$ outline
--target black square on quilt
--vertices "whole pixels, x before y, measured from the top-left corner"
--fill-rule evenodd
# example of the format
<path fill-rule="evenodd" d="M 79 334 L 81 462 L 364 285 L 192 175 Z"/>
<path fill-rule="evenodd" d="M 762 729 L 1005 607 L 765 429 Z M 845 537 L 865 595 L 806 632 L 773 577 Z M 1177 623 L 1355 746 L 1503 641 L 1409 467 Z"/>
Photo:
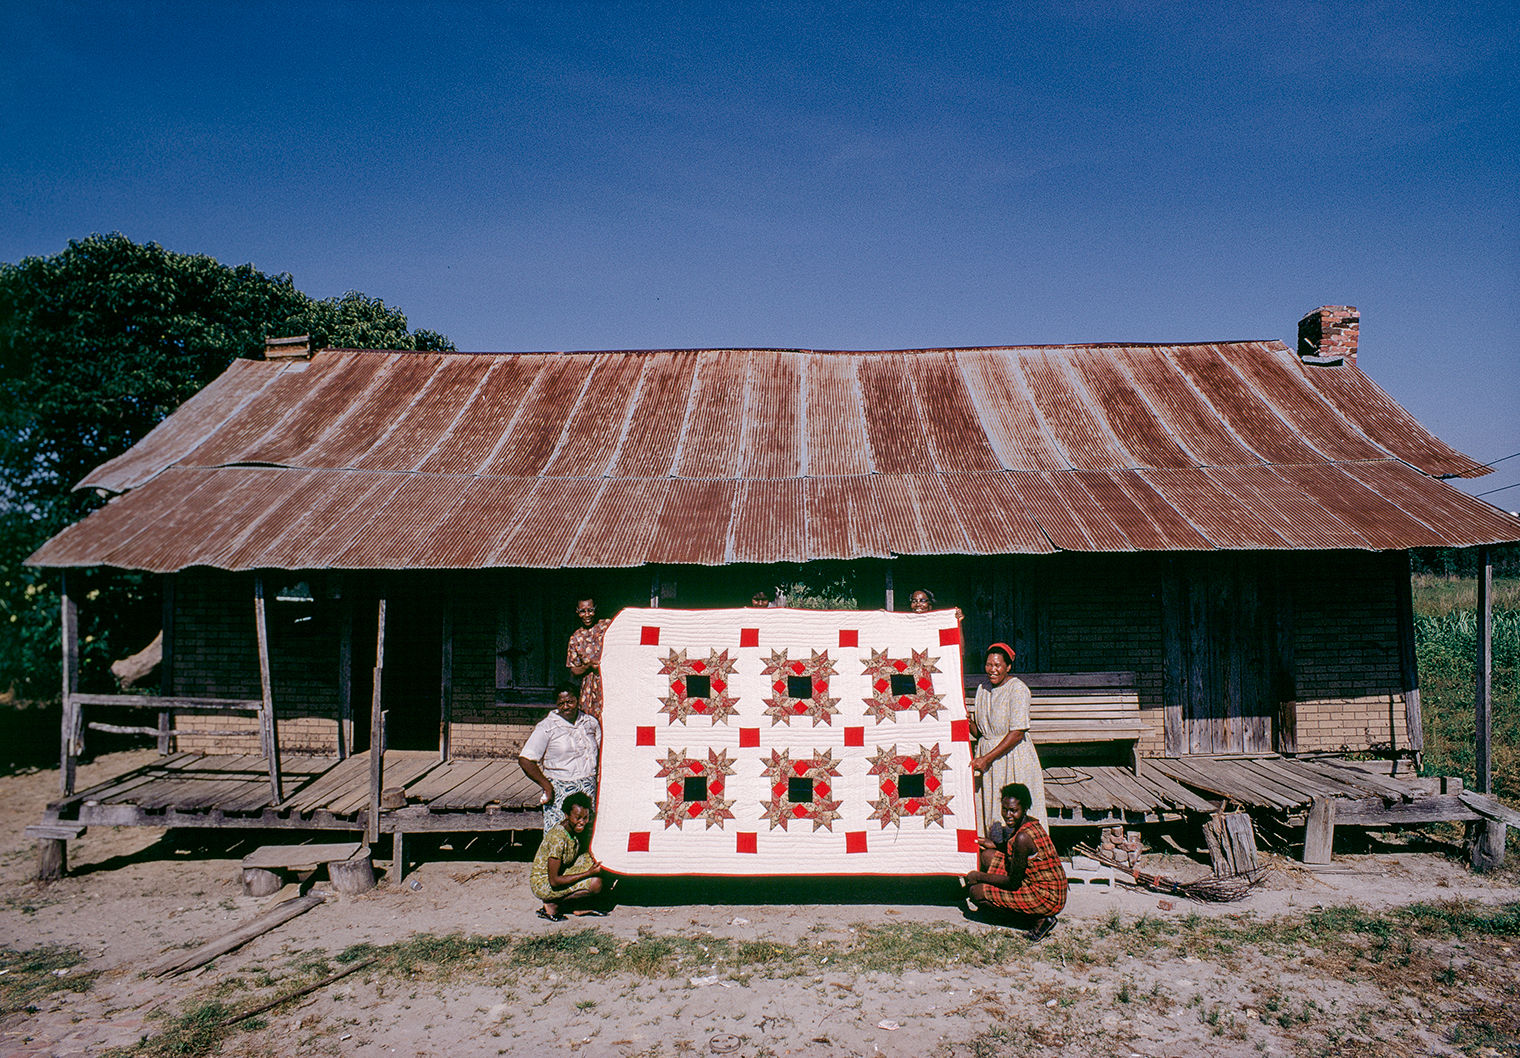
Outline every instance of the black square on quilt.
<path fill-rule="evenodd" d="M 910 696 L 915 694 L 918 690 L 915 679 L 911 674 L 899 673 L 890 675 L 890 691 L 893 696 Z"/>
<path fill-rule="evenodd" d="M 704 674 L 692 674 L 685 677 L 686 698 L 701 698 L 705 699 L 711 697 L 711 676 Z"/>
<path fill-rule="evenodd" d="M 788 696 L 797 699 L 810 699 L 813 695 L 813 682 L 811 677 L 791 675 L 787 677 Z"/>
<path fill-rule="evenodd" d="M 792 803 L 810 803 L 813 799 L 813 779 L 805 777 L 799 777 L 793 776 L 788 779 L 788 801 Z"/>
<path fill-rule="evenodd" d="M 904 799 L 915 798 L 922 798 L 925 794 L 925 775 L 920 774 L 901 774 L 897 784 L 899 797 Z"/>
<path fill-rule="evenodd" d="M 708 800 L 707 781 L 706 776 L 691 776 L 685 778 L 683 784 L 683 800 L 687 802 L 696 802 Z"/>

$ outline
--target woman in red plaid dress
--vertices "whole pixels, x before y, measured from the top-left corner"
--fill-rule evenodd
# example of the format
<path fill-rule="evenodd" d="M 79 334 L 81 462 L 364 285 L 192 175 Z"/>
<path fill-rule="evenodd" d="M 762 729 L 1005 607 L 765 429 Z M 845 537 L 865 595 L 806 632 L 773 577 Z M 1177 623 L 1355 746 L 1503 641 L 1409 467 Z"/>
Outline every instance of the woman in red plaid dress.
<path fill-rule="evenodd" d="M 1000 791 L 1003 822 L 990 825 L 988 838 L 978 838 L 980 870 L 970 872 L 962 881 L 969 886 L 970 899 L 979 909 L 1011 911 L 1036 919 L 1028 934 L 1030 940 L 1040 940 L 1053 929 L 1067 898 L 1067 879 L 1058 854 L 1046 830 L 1029 815 L 1031 796 L 1027 786 L 1015 783 L 1004 786 Z"/>

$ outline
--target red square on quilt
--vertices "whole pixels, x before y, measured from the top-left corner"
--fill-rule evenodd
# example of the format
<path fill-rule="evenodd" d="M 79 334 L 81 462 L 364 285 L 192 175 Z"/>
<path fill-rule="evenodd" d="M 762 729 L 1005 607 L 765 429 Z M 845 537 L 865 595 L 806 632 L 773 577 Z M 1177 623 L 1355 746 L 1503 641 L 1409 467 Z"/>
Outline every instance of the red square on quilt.
<path fill-rule="evenodd" d="M 844 745 L 848 747 L 864 747 L 864 726 L 844 727 Z"/>
<path fill-rule="evenodd" d="M 846 832 L 846 853 L 867 853 L 867 833 L 863 831 Z"/>
<path fill-rule="evenodd" d="M 645 646 L 659 645 L 660 629 L 658 626 L 642 626 L 640 641 L 640 645 Z"/>
<path fill-rule="evenodd" d="M 957 843 L 958 851 L 974 853 L 978 851 L 978 836 L 976 830 L 957 829 Z"/>
<path fill-rule="evenodd" d="M 759 643 L 759 628 L 741 628 L 739 638 L 739 647 L 757 647 Z"/>
<path fill-rule="evenodd" d="M 970 742 L 969 720 L 965 719 L 951 721 L 950 726 L 951 737 L 953 742 Z"/>
<path fill-rule="evenodd" d="M 758 727 L 754 728 L 741 728 L 739 730 L 739 744 L 741 748 L 758 748 L 760 744 L 760 730 Z"/>
<path fill-rule="evenodd" d="M 839 633 L 839 647 L 858 647 L 858 630 L 852 629 L 842 629 Z"/>
<path fill-rule="evenodd" d="M 631 832 L 628 836 L 628 852 L 648 852 L 650 844 L 650 836 L 649 832 Z"/>
<path fill-rule="evenodd" d="M 636 734 L 635 744 L 638 746 L 651 746 L 655 745 L 656 737 L 654 726 L 637 726 L 635 730 Z"/>
<path fill-rule="evenodd" d="M 736 837 L 736 853 L 743 854 L 754 854 L 758 852 L 756 832 L 737 832 Z"/>
<path fill-rule="evenodd" d="M 961 641 L 960 627 L 957 627 L 941 629 L 939 633 L 939 642 L 941 646 L 952 645 L 958 645 Z"/>

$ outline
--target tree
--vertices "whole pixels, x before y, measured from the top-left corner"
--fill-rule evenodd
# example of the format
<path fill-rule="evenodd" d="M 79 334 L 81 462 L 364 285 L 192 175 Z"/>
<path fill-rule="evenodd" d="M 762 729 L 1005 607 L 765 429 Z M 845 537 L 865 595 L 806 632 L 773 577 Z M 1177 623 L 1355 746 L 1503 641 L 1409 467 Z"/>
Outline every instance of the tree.
<path fill-rule="evenodd" d="M 266 336 L 312 335 L 313 345 L 400 349 L 453 349 L 446 337 L 433 331 L 410 331 L 403 313 L 359 292 L 318 300 L 300 292 L 289 274 L 268 275 L 247 264 L 232 268 L 206 256 L 175 253 L 153 243 L 137 244 L 119 234 L 97 235 L 71 242 L 62 253 L 0 265 L 0 691 L 12 686 L 25 697 L 52 696 L 58 691 L 56 574 L 22 566 L 24 559 L 47 538 L 103 503 L 92 491 L 71 491 L 89 470 L 124 451 L 238 357 L 261 357 Z M 96 611 L 85 658 L 87 675 L 98 672 L 103 658 L 143 645 L 121 640 L 123 631 L 157 623 L 152 587 L 142 578 L 117 576 Z M 106 594 L 104 581 L 87 589 Z"/>

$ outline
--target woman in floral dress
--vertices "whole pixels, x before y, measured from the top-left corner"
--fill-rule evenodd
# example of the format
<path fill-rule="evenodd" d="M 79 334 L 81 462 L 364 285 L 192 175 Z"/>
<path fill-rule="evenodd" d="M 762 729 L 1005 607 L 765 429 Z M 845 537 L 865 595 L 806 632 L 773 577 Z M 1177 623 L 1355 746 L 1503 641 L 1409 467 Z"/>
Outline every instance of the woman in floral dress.
<path fill-rule="evenodd" d="M 570 636 L 566 665 L 574 675 L 580 678 L 580 710 L 599 720 L 602 714 L 603 692 L 600 665 L 603 641 L 610 619 L 596 620 L 596 603 L 591 597 L 577 601 L 576 614 L 582 625 Z"/>

